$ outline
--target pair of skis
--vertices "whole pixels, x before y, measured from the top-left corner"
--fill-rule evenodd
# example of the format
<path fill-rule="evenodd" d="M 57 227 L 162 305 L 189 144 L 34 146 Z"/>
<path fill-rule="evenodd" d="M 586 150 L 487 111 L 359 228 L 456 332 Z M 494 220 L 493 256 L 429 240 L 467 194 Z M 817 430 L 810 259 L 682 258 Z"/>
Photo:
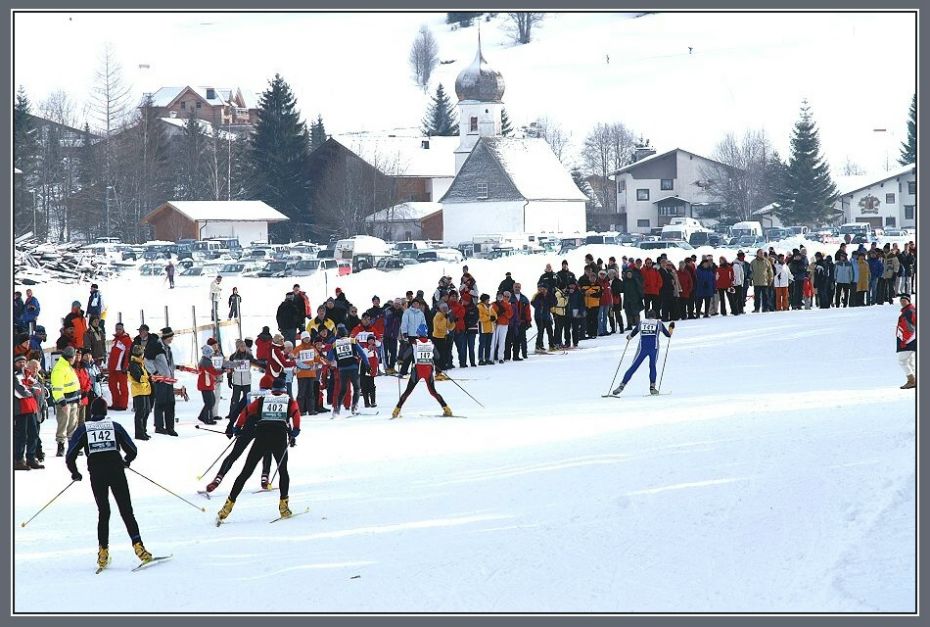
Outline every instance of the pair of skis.
<path fill-rule="evenodd" d="M 292 519 L 302 515 L 310 512 L 310 508 L 308 506 L 305 510 L 295 513 L 293 513 L 289 516 L 285 518 L 280 516 L 267 522 L 274 523 L 286 519 Z M 217 517 L 216 522 L 216 526 L 219 527 L 226 522 L 226 521 Z"/>
<path fill-rule="evenodd" d="M 173 558 L 173 555 L 168 555 L 164 556 L 153 556 L 150 560 L 141 563 L 137 566 L 131 569 L 131 572 L 136 572 Z M 105 570 L 111 563 L 112 559 L 108 557 L 107 563 L 104 567 L 96 567 L 95 574 L 99 574 Z"/>
<path fill-rule="evenodd" d="M 649 397 L 669 395 L 673 392 L 670 391 L 668 392 L 661 392 L 654 394 L 647 394 L 641 396 L 645 397 Z M 602 398 L 614 398 L 618 399 L 622 397 L 618 394 L 615 395 L 614 393 L 609 394 L 601 395 Z"/>
<path fill-rule="evenodd" d="M 464 419 L 468 416 L 460 415 L 455 415 L 447 416 L 443 414 L 414 414 L 411 416 L 420 417 L 426 417 L 449 418 L 457 418 Z M 392 416 L 390 419 L 391 420 L 399 419 L 405 416 L 402 414 L 396 417 L 396 418 Z"/>

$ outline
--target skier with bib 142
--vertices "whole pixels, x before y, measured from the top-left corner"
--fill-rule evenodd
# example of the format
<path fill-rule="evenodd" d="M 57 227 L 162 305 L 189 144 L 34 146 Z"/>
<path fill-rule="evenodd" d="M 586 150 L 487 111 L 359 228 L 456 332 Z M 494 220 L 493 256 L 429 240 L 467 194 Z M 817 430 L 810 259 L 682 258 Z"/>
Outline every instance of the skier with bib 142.
<path fill-rule="evenodd" d="M 649 358 L 650 382 L 650 394 L 654 395 L 659 394 L 656 384 L 656 362 L 660 346 L 659 339 L 660 333 L 670 338 L 676 324 L 672 321 L 667 327 L 658 317 L 656 310 L 651 309 L 646 312 L 645 318 L 639 322 L 627 336 L 628 342 L 639 333 L 640 338 L 637 352 L 631 365 L 625 374 L 619 386 L 611 393 L 616 396 L 621 393 L 636 371 L 645 359 Z"/>
<path fill-rule="evenodd" d="M 417 331 L 418 339 L 412 344 L 415 365 L 406 389 L 400 397 L 397 404 L 392 413 L 392 419 L 398 418 L 402 407 L 413 390 L 421 379 L 425 381 L 428 391 L 439 403 L 442 407 L 444 416 L 449 417 L 453 415 L 451 409 L 435 388 L 434 369 L 434 345 L 429 339 L 427 325 L 420 324 Z"/>

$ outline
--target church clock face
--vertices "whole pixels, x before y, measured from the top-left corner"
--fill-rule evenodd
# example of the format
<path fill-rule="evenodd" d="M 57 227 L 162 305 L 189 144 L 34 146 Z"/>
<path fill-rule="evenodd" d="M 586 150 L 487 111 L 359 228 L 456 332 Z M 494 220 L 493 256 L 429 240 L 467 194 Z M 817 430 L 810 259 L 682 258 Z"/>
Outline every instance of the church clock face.
<path fill-rule="evenodd" d="M 858 203 L 862 214 L 876 214 L 878 213 L 881 202 L 878 198 L 870 194 L 862 198 Z"/>

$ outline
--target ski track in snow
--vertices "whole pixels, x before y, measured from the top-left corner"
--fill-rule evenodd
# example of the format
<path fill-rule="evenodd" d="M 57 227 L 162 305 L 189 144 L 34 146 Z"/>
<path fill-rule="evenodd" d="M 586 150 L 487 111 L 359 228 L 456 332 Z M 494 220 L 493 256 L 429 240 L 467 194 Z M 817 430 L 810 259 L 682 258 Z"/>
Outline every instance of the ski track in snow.
<path fill-rule="evenodd" d="M 892 347 L 896 307 L 862 309 L 759 314 L 678 323 L 662 386 L 675 395 L 643 399 L 648 384 L 645 364 L 618 400 L 602 399 L 626 341 L 619 335 L 588 341 L 584 352 L 487 367 L 463 386 L 488 407 L 482 410 L 451 383 L 437 383 L 442 394 L 467 421 L 421 416 L 388 421 L 398 390 L 391 378 L 378 381 L 381 415 L 330 421 L 328 415 L 304 419 L 297 447 L 289 450 L 291 509 L 310 507 L 309 515 L 268 526 L 277 513 L 277 496 L 249 493 L 258 487 L 258 472 L 248 482 L 227 523 L 217 529 L 212 522 L 245 458 L 240 458 L 211 501 L 193 499 L 209 478 L 195 480 L 229 441 L 194 428 L 198 400 L 177 404 L 180 437 L 143 441 L 134 468 L 209 510 L 202 513 L 137 477 L 128 478 L 144 542 L 155 554 L 175 554 L 171 563 L 127 577 L 137 562 L 115 506 L 110 518 L 111 567 L 95 576 L 96 512 L 87 479 L 73 486 L 26 528 L 18 527 L 69 481 L 62 459 L 49 456 L 46 471 L 14 474 L 15 611 L 273 611 L 294 612 L 783 611 L 914 611 L 915 406 L 913 392 L 896 389 L 902 378 Z M 439 411 L 422 385 L 403 408 L 409 414 Z M 247 583 L 248 595 L 204 595 L 204 580 L 224 589 Z M 351 284 L 355 302 L 382 277 L 361 274 Z M 53 449 L 54 419 L 41 427 L 46 450 Z M 132 423 L 129 411 L 113 415 L 125 425 Z M 455 368 L 452 377 L 472 378 L 474 373 Z M 181 380 L 192 390 L 194 377 L 182 373 Z M 104 581 L 109 593 L 103 602 L 98 592 Z"/>

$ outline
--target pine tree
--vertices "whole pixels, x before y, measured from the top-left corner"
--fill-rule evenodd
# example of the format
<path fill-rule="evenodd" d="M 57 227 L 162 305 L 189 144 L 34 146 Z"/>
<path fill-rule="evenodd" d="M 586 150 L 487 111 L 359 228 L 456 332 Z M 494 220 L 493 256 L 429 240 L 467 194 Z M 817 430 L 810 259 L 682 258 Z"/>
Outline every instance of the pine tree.
<path fill-rule="evenodd" d="M 311 151 L 315 150 L 323 144 L 327 139 L 326 133 L 322 117 L 319 113 L 316 121 L 311 123 L 311 127 L 310 131 L 311 135 L 311 144 L 310 149 Z"/>
<path fill-rule="evenodd" d="M 472 25 L 473 20 L 479 18 L 482 14 L 482 12 L 448 12 L 447 15 L 446 22 L 450 24 L 456 23 L 461 27 L 468 27 Z"/>
<path fill-rule="evenodd" d="M 822 223 L 830 214 L 837 196 L 837 190 L 831 178 L 828 166 L 820 153 L 820 144 L 819 135 L 806 100 L 802 103 L 800 119 L 796 122 L 791 140 L 791 154 L 785 174 L 784 184 L 775 198 L 779 205 L 778 213 L 781 218 L 792 224 L 816 225 Z"/>
<path fill-rule="evenodd" d="M 916 163 L 917 142 L 916 135 L 916 127 L 917 123 L 916 118 L 917 109 L 916 92 L 912 99 L 907 126 L 907 141 L 902 143 L 899 161 L 900 165 L 907 165 Z"/>
<path fill-rule="evenodd" d="M 178 200 L 205 200 L 212 199 L 213 195 L 208 190 L 205 152 L 207 147 L 207 139 L 199 120 L 192 113 L 185 124 L 177 148 L 177 157 L 175 161 L 177 168 L 177 183 L 175 195 Z"/>
<path fill-rule="evenodd" d="M 767 159 L 762 173 L 761 188 L 760 193 L 762 206 L 778 201 L 782 190 L 785 185 L 787 166 L 781 159 L 778 151 L 773 151 L 772 155 Z"/>
<path fill-rule="evenodd" d="M 33 211 L 36 200 L 34 196 L 38 170 L 40 148 L 38 138 L 38 131 L 32 119 L 31 104 L 22 86 L 17 91 L 14 109 L 14 166 L 23 173 L 14 177 L 15 188 L 14 203 L 14 233 L 20 234 L 33 229 Z"/>
<path fill-rule="evenodd" d="M 505 108 L 502 108 L 501 119 L 501 130 L 502 136 L 509 136 L 513 131 L 510 120 Z"/>
<path fill-rule="evenodd" d="M 423 122 L 422 134 L 430 136 L 456 136 L 459 132 L 454 106 L 441 84 L 439 84 Z"/>
<path fill-rule="evenodd" d="M 295 98 L 289 86 L 277 73 L 261 96 L 258 113 L 258 120 L 251 138 L 250 155 L 253 166 L 252 176 L 249 184 L 251 197 L 265 202 L 291 219 L 293 224 L 306 224 L 308 220 L 309 196 L 308 169 L 310 149 L 310 136 L 305 123 L 301 121 Z M 280 223 L 271 227 L 271 232 L 277 240 L 286 241 L 290 235 L 300 237 L 288 223 Z"/>

